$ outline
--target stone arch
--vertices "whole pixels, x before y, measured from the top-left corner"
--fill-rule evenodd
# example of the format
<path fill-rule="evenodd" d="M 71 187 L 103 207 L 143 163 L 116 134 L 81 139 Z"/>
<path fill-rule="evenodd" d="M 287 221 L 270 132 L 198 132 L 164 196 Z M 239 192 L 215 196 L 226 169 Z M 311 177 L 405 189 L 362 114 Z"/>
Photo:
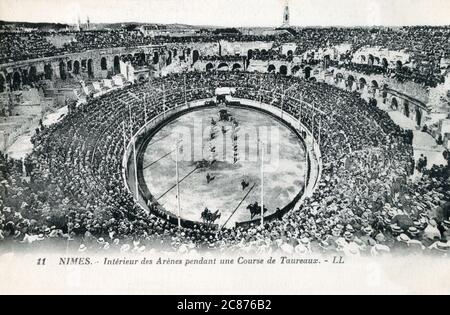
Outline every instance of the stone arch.
<path fill-rule="evenodd" d="M 233 71 L 238 71 L 242 69 L 242 67 L 239 63 L 235 63 L 232 68 Z"/>
<path fill-rule="evenodd" d="M 29 70 L 29 72 L 28 77 L 30 82 L 36 82 L 38 79 L 37 74 L 37 70 L 36 66 L 31 66 Z"/>
<path fill-rule="evenodd" d="M 367 61 L 367 60 L 366 56 L 362 55 L 360 56 L 361 62 L 362 63 L 366 63 Z"/>
<path fill-rule="evenodd" d="M 388 96 L 388 85 L 386 84 L 384 84 L 382 90 L 382 96 L 384 100 L 385 103 Z M 375 80 L 374 82 L 376 82 Z"/>
<path fill-rule="evenodd" d="M 166 66 L 169 66 L 172 62 L 172 51 L 169 50 L 168 53 L 166 60 Z"/>
<path fill-rule="evenodd" d="M 82 73 L 83 71 L 84 73 L 87 69 L 87 61 L 86 59 L 82 59 L 81 64 Z"/>
<path fill-rule="evenodd" d="M 291 73 L 294 75 L 300 71 L 300 66 L 297 65 L 295 66 L 291 69 Z"/>
<path fill-rule="evenodd" d="M 362 91 L 367 85 L 367 82 L 365 78 L 364 79 L 363 77 L 359 79 L 359 87 Z"/>
<path fill-rule="evenodd" d="M 398 101 L 394 96 L 391 101 L 391 108 L 394 110 L 398 110 L 399 104 L 398 105 Z"/>
<path fill-rule="evenodd" d="M 353 90 L 355 82 L 356 82 L 355 77 L 353 75 L 349 75 L 347 79 L 347 85 L 350 90 Z"/>
<path fill-rule="evenodd" d="M 73 72 L 75 75 L 79 75 L 80 73 L 80 63 L 77 59 L 75 62 L 74 60 L 73 67 Z"/>
<path fill-rule="evenodd" d="M 396 63 L 396 69 L 397 71 L 401 71 L 403 67 L 403 65 L 402 61 L 398 60 Z"/>
<path fill-rule="evenodd" d="M 383 58 L 382 61 L 382 67 L 386 70 L 388 69 L 389 65 L 388 60 L 385 58 Z"/>
<path fill-rule="evenodd" d="M 145 82 L 146 78 L 145 75 L 140 75 L 137 80 L 139 83 Z"/>
<path fill-rule="evenodd" d="M 52 80 L 53 76 L 53 69 L 51 64 L 46 64 L 44 67 L 44 75 L 45 79 L 50 80 Z"/>
<path fill-rule="evenodd" d="M 192 63 L 194 64 L 200 59 L 200 55 L 198 50 L 194 50 L 192 53 Z"/>
<path fill-rule="evenodd" d="M 376 80 L 372 80 L 371 85 L 371 87 L 372 93 L 376 94 L 379 89 L 379 85 L 377 81 Z"/>
<path fill-rule="evenodd" d="M 139 64 L 141 65 L 145 65 L 146 61 L 146 56 L 144 52 L 141 52 L 139 55 Z"/>
<path fill-rule="evenodd" d="M 22 81 L 22 85 L 27 85 L 29 84 L 28 71 L 27 69 L 22 69 L 21 71 Z"/>
<path fill-rule="evenodd" d="M 373 66 L 374 64 L 375 59 L 373 55 L 371 53 L 368 57 L 368 62 L 369 66 Z"/>
<path fill-rule="evenodd" d="M 178 54 L 178 53 L 177 49 L 174 49 L 173 52 L 172 56 L 173 54 L 173 58 L 176 58 Z"/>
<path fill-rule="evenodd" d="M 276 72 L 276 68 L 275 65 L 271 64 L 268 66 L 268 71 L 269 73 Z"/>
<path fill-rule="evenodd" d="M 67 79 L 66 70 L 66 65 L 63 60 L 59 64 L 59 71 L 60 77 L 62 80 L 66 80 Z"/>
<path fill-rule="evenodd" d="M 286 65 L 282 65 L 281 67 L 280 65 L 280 70 L 279 70 L 282 75 L 286 76 L 288 72 L 288 69 Z"/>
<path fill-rule="evenodd" d="M 159 62 L 159 52 L 155 51 L 153 55 L 153 64 L 158 64 Z"/>
<path fill-rule="evenodd" d="M 416 108 L 416 113 L 415 118 L 416 116 L 416 122 L 417 126 L 421 126 L 422 124 L 422 111 L 420 109 Z"/>
<path fill-rule="evenodd" d="M 114 73 L 116 74 L 120 73 L 120 58 L 119 56 L 115 56 L 114 58 L 113 65 L 114 69 Z"/>
<path fill-rule="evenodd" d="M 21 88 L 22 82 L 22 78 L 20 72 L 17 71 L 13 73 L 12 80 L 12 90 L 15 91 L 20 90 Z"/>
<path fill-rule="evenodd" d="M 210 71 L 212 71 L 214 69 L 214 65 L 212 63 L 208 63 L 206 66 L 206 68 L 205 68 L 207 72 Z"/>
<path fill-rule="evenodd" d="M 72 60 L 69 60 L 67 63 L 67 71 L 72 71 L 73 69 L 73 64 Z"/>
<path fill-rule="evenodd" d="M 374 79 L 371 83 L 373 89 L 379 89 L 379 85 L 377 81 L 375 80 Z"/>
<path fill-rule="evenodd" d="M 409 118 L 410 116 L 410 105 L 408 100 L 405 100 L 404 103 L 404 115 Z"/>
<path fill-rule="evenodd" d="M 288 50 L 287 55 L 288 57 L 292 57 L 293 55 L 293 51 L 292 50 Z"/>
<path fill-rule="evenodd" d="M 226 63 L 221 63 L 219 64 L 217 69 L 220 71 L 225 71 L 229 70 L 229 65 Z"/>
<path fill-rule="evenodd" d="M 101 70 L 104 71 L 108 69 L 107 61 L 106 57 L 102 57 L 101 60 Z"/>
<path fill-rule="evenodd" d="M 2 93 L 6 91 L 6 79 L 3 73 L 0 73 L 0 93 Z"/>
<path fill-rule="evenodd" d="M 89 59 L 87 64 L 88 74 L 89 77 L 92 78 L 95 76 L 94 70 L 94 66 L 93 61 L 92 59 Z"/>
<path fill-rule="evenodd" d="M 305 79 L 309 79 L 311 77 L 312 69 L 312 68 L 308 66 L 306 67 L 305 67 L 304 71 L 305 75 Z"/>

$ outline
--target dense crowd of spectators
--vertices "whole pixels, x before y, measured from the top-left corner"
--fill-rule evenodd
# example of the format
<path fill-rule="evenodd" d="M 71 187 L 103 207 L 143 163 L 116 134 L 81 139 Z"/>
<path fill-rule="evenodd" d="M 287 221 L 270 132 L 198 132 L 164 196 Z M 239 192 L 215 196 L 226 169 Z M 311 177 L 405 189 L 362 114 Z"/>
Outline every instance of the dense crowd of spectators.
<path fill-rule="evenodd" d="M 14 33 L 2 32 L 0 35 L 0 64 L 22 60 L 33 59 L 52 56 L 65 53 L 65 49 L 58 49 L 46 39 L 46 33 L 32 33 L 26 32 L 22 33 L 12 32 Z"/>
<path fill-rule="evenodd" d="M 343 44 L 351 44 L 352 50 L 341 56 L 341 62 L 349 59 L 354 52 L 365 46 L 386 48 L 393 51 L 405 51 L 411 55 L 414 67 L 402 66 L 391 72 L 401 81 L 411 81 L 433 87 L 443 82 L 445 69 L 441 69 L 441 59 L 450 59 L 450 27 L 423 27 L 381 28 L 310 28 L 298 29 L 295 35 L 291 34 L 267 35 L 268 36 L 234 34 L 220 35 L 210 32 L 203 33 L 199 36 L 176 37 L 166 36 L 148 37 L 138 30 L 130 30 L 124 29 L 72 32 L 34 33 L 2 32 L 0 40 L 0 63 L 43 57 L 67 53 L 83 52 L 89 50 L 116 47 L 135 47 L 147 45 L 160 45 L 172 43 L 212 42 L 224 39 L 230 41 L 254 41 L 258 40 L 274 42 L 276 48 L 287 42 L 295 42 L 298 46 L 294 55 L 301 55 L 308 51 L 332 47 Z M 263 60 L 290 60 L 293 56 L 281 56 L 278 50 L 258 53 L 253 57 Z M 362 71 L 368 73 L 388 73 L 387 65 L 350 65 L 346 61 L 343 66 L 358 67 L 363 67 Z M 57 49 L 47 38 L 57 36 L 73 37 Z"/>
<path fill-rule="evenodd" d="M 15 243 L 23 243 L 33 246 L 62 238 L 80 251 L 115 249 L 140 252 L 150 248 L 160 247 L 184 253 L 206 249 L 268 253 L 277 252 L 291 254 L 343 253 L 347 255 L 380 255 L 392 252 L 396 253 L 429 252 L 439 255 L 447 255 L 449 230 L 449 164 L 425 170 L 422 179 L 414 182 L 409 179 L 415 168 L 412 149 L 412 133 L 404 131 L 394 124 L 387 114 L 353 94 L 328 85 L 308 82 L 298 78 L 240 72 L 206 73 L 192 73 L 174 75 L 114 91 L 73 110 L 66 118 L 49 127 L 42 127 L 33 139 L 34 151 L 25 161 L 14 161 L 0 154 L 0 192 L 1 196 L 0 239 Z M 150 212 L 136 204 L 123 179 L 122 162 L 124 151 L 124 127 L 126 140 L 149 119 L 163 112 L 163 97 L 171 108 L 189 101 L 213 97 L 216 87 L 236 87 L 236 96 L 260 101 L 280 107 L 298 119 L 316 135 L 321 134 L 322 175 L 315 193 L 304 202 L 300 208 L 294 209 L 281 219 L 269 222 L 262 228 L 257 224 L 218 231 L 211 227 L 202 225 L 179 229 L 162 218 L 163 208 L 152 200 L 148 203 Z M 128 120 L 131 111 L 132 130 L 124 126 L 124 120 Z M 297 88 L 289 90 L 282 103 L 282 95 L 289 85 Z M 313 107 L 324 112 L 320 120 Z M 310 105 L 299 105 L 298 99 Z M 163 96 L 162 87 L 163 83 L 166 91 Z"/>

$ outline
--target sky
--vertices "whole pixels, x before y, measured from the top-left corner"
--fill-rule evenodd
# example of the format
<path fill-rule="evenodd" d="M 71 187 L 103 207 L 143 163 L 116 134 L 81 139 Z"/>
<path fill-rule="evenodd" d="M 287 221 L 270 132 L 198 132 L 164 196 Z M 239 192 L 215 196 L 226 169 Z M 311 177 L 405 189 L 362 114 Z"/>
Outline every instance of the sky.
<path fill-rule="evenodd" d="M 138 22 L 151 23 L 175 23 L 195 25 L 231 26 L 240 27 L 252 26 L 271 27 L 281 25 L 284 5 L 286 0 L 0 0 L 0 20 L 13 21 L 42 22 L 59 22 L 72 24 L 76 22 L 78 15 L 83 22 L 88 15 L 92 23 Z M 292 26 L 366 26 L 383 25 L 388 26 L 411 25 L 450 25 L 450 0 L 289 0 Z"/>

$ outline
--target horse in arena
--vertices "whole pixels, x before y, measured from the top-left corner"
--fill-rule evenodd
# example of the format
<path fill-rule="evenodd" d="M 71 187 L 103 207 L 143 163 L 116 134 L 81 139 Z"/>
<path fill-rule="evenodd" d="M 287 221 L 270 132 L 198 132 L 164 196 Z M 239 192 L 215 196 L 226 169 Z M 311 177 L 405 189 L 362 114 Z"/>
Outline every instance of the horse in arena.
<path fill-rule="evenodd" d="M 214 224 L 217 220 L 221 218 L 221 214 L 219 210 L 213 213 L 207 208 L 204 208 L 206 209 L 202 212 L 201 217 L 204 223 L 209 224 Z"/>
<path fill-rule="evenodd" d="M 261 214 L 261 207 L 258 203 L 258 202 L 253 203 L 255 204 L 251 204 L 246 208 L 250 211 L 251 215 L 251 220 L 253 220 L 253 218 Z M 268 210 L 264 205 L 263 213 L 265 214 Z"/>

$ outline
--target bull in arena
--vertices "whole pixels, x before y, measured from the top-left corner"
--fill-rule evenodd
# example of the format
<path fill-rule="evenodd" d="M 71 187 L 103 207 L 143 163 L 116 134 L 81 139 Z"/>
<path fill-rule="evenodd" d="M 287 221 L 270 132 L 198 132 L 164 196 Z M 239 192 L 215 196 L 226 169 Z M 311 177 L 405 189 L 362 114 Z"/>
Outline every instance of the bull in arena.
<path fill-rule="evenodd" d="M 251 216 L 251 220 L 253 220 L 255 216 L 261 215 L 261 206 L 257 203 L 259 202 L 255 202 L 255 203 L 248 206 L 247 208 L 250 212 Z M 268 213 L 268 210 L 264 205 L 263 213 L 264 215 L 267 211 Z"/>

